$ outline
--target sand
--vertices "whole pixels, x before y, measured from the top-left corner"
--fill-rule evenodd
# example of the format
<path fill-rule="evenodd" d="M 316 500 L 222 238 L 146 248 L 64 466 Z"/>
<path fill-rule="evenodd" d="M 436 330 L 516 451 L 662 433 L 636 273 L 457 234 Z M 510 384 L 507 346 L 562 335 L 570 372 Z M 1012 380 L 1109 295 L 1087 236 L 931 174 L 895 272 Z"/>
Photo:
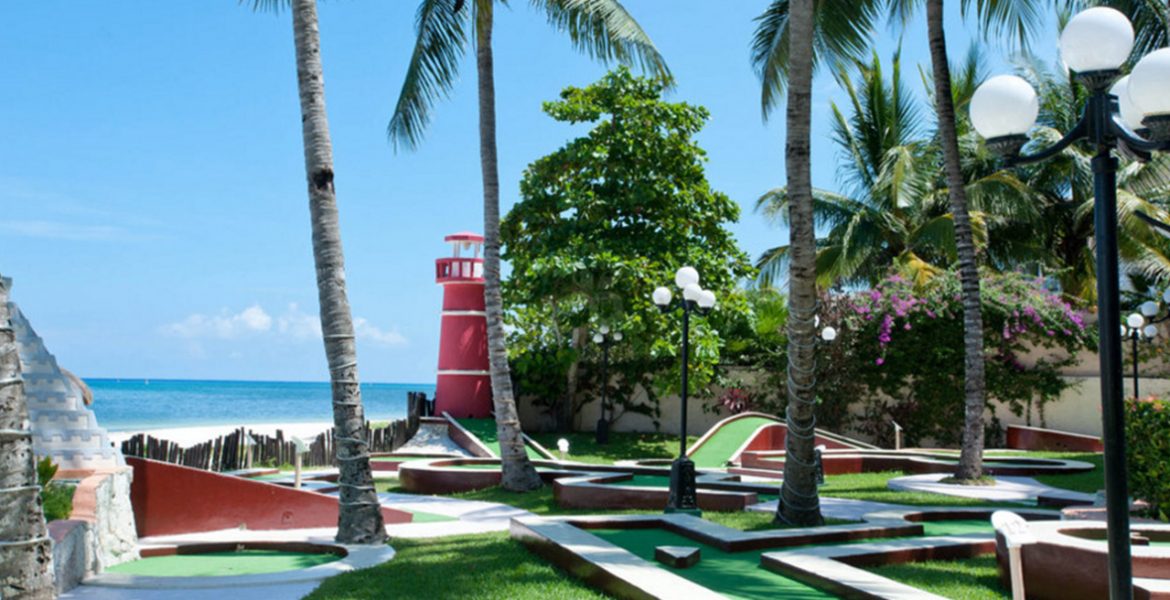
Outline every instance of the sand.
<path fill-rule="evenodd" d="M 156 438 L 171 441 L 185 447 L 197 444 L 231 433 L 240 426 L 224 425 L 150 429 L 109 432 L 110 439 L 118 446 L 123 441 L 139 433 L 145 433 Z M 282 430 L 286 439 L 295 436 L 308 441 L 332 427 L 332 422 L 311 422 L 309 423 L 266 423 L 241 425 L 246 429 L 259 434 L 274 436 L 277 429 Z"/>

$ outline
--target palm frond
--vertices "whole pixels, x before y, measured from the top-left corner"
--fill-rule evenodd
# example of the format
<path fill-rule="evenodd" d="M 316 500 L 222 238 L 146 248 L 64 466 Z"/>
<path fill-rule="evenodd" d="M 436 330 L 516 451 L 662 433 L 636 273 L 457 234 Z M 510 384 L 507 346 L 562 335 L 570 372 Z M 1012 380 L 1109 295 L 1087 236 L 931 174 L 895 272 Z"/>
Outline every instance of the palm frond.
<path fill-rule="evenodd" d="M 416 148 L 421 142 L 435 103 L 448 96 L 458 76 L 459 62 L 468 45 L 472 10 L 461 0 L 423 0 L 416 15 L 416 42 L 399 97 L 386 132 L 396 149 L 401 147 Z"/>
<path fill-rule="evenodd" d="M 664 59 L 649 36 L 634 18 L 618 0 L 530 0 L 533 6 L 544 11 L 550 24 L 560 31 L 568 33 L 574 47 L 594 59 L 619 62 L 638 66 L 642 70 L 671 83 L 671 74 Z"/>
<path fill-rule="evenodd" d="M 870 34 L 874 23 L 885 3 L 881 0 L 851 0 L 847 2 L 816 0 L 814 9 L 815 13 L 813 52 L 814 67 L 857 59 L 868 51 Z M 755 20 L 757 24 L 753 38 L 750 61 L 761 82 L 761 110 L 765 121 L 784 98 L 788 69 L 788 0 L 775 0 Z"/>
<path fill-rule="evenodd" d="M 1027 48 L 1033 36 L 1041 30 L 1044 24 L 1044 18 L 1051 2 L 1043 0 L 962 0 L 960 9 L 965 17 L 975 15 L 980 25 L 985 37 L 996 36 L 1022 48 Z"/>

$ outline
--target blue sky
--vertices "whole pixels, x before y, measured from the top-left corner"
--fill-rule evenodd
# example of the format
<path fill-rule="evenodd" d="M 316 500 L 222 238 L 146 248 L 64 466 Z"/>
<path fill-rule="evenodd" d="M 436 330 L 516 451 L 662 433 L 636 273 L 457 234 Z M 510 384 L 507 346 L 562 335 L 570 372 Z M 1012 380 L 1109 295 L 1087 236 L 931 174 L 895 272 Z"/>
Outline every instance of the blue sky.
<path fill-rule="evenodd" d="M 166 2 L 15 0 L 5 3 L 6 31 L 0 40 L 0 273 L 15 278 L 14 297 L 62 364 L 83 376 L 282 380 L 324 380 L 327 376 L 316 324 L 316 302 L 289 15 L 253 12 L 231 0 L 170 0 Z M 412 47 L 415 1 L 336 0 L 321 6 L 322 51 L 351 302 L 358 325 L 360 370 L 366 381 L 430 382 L 436 365 L 441 290 L 434 283 L 433 259 L 445 254 L 444 234 L 482 227 L 474 68 L 468 60 L 451 99 L 440 106 L 422 149 L 395 155 L 384 134 Z M 764 125 L 758 107 L 758 83 L 747 61 L 753 18 L 766 7 L 764 0 L 627 0 L 625 4 L 653 38 L 679 81 L 671 99 L 705 105 L 713 116 L 699 140 L 709 153 L 708 178 L 745 208 L 732 230 L 752 257 L 787 237 L 750 211 L 756 197 L 784 181 L 782 117 Z M 552 122 L 539 108 L 567 85 L 587 85 L 606 69 L 578 54 L 524 1 L 498 14 L 495 35 L 500 170 L 504 211 L 517 199 L 520 174 L 527 164 L 583 130 Z M 814 184 L 834 190 L 836 150 L 827 143 L 829 101 L 840 96 L 830 76 L 819 75 L 814 96 Z M 918 22 L 903 34 L 904 65 L 928 65 L 924 23 Z M 955 14 L 947 17 L 950 51 L 960 57 L 972 40 L 969 29 Z M 888 58 L 899 34 L 881 29 L 877 48 Z M 990 43 L 987 55 L 992 71 L 1003 71 L 1006 54 Z M 1040 37 L 1037 53 L 1054 57 L 1055 32 Z M 916 69 L 906 68 L 907 81 L 918 82 Z"/>

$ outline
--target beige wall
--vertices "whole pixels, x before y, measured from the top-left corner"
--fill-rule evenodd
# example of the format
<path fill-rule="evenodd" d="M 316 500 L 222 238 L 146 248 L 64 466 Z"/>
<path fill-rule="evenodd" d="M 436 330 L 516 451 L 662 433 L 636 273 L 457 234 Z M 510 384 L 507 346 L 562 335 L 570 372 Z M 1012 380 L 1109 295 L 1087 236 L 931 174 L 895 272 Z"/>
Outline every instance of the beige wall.
<path fill-rule="evenodd" d="M 1083 434 L 1100 436 L 1102 432 L 1100 378 L 1095 376 L 1082 377 L 1078 376 L 1066 376 L 1065 379 L 1075 384 L 1064 391 L 1059 399 L 1048 403 L 1045 408 L 1044 426 L 1049 428 Z M 1143 397 L 1150 394 L 1161 395 L 1170 392 L 1170 379 L 1140 377 L 1139 382 L 1139 392 Z M 1004 407 L 1000 405 L 997 409 L 997 416 L 1006 424 L 1027 424 L 1024 416 L 1017 417 Z M 1133 381 L 1131 376 L 1125 376 L 1123 380 L 1123 391 L 1126 398 L 1131 397 Z M 1039 411 L 1033 410 L 1032 426 L 1041 426 Z"/>

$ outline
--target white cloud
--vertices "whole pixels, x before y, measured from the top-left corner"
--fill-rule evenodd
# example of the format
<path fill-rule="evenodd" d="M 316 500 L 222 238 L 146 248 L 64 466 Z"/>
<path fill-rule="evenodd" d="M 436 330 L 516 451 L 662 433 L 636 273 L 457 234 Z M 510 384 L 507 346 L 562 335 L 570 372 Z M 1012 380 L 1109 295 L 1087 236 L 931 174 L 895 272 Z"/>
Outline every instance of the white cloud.
<path fill-rule="evenodd" d="M 355 336 L 360 340 L 365 340 L 380 345 L 388 346 L 405 345 L 408 341 L 396 328 L 388 330 L 383 330 L 371 324 L 364 318 L 358 317 L 354 319 Z"/>
<path fill-rule="evenodd" d="M 322 335 L 319 317 L 302 312 L 296 303 L 290 303 L 287 308 L 286 312 L 277 319 L 277 331 L 281 334 L 297 339 L 320 339 Z"/>
<path fill-rule="evenodd" d="M 260 305 L 255 304 L 235 314 L 225 309 L 218 315 L 193 314 L 180 321 L 163 326 L 160 330 L 166 334 L 189 339 L 205 338 L 233 339 L 246 334 L 265 332 L 272 328 L 273 320 Z"/>
<path fill-rule="evenodd" d="M 218 315 L 193 314 L 180 321 L 165 325 L 159 329 L 163 334 L 188 339 L 210 338 L 219 339 L 235 339 L 248 335 L 270 335 L 282 339 L 299 341 L 310 340 L 322 340 L 322 330 L 319 317 L 302 311 L 296 303 L 290 303 L 282 314 L 274 318 L 257 303 L 237 313 L 225 309 Z M 383 329 L 374 325 L 364 318 L 355 316 L 354 323 L 356 339 L 382 346 L 405 346 L 409 341 L 395 328 Z"/>

